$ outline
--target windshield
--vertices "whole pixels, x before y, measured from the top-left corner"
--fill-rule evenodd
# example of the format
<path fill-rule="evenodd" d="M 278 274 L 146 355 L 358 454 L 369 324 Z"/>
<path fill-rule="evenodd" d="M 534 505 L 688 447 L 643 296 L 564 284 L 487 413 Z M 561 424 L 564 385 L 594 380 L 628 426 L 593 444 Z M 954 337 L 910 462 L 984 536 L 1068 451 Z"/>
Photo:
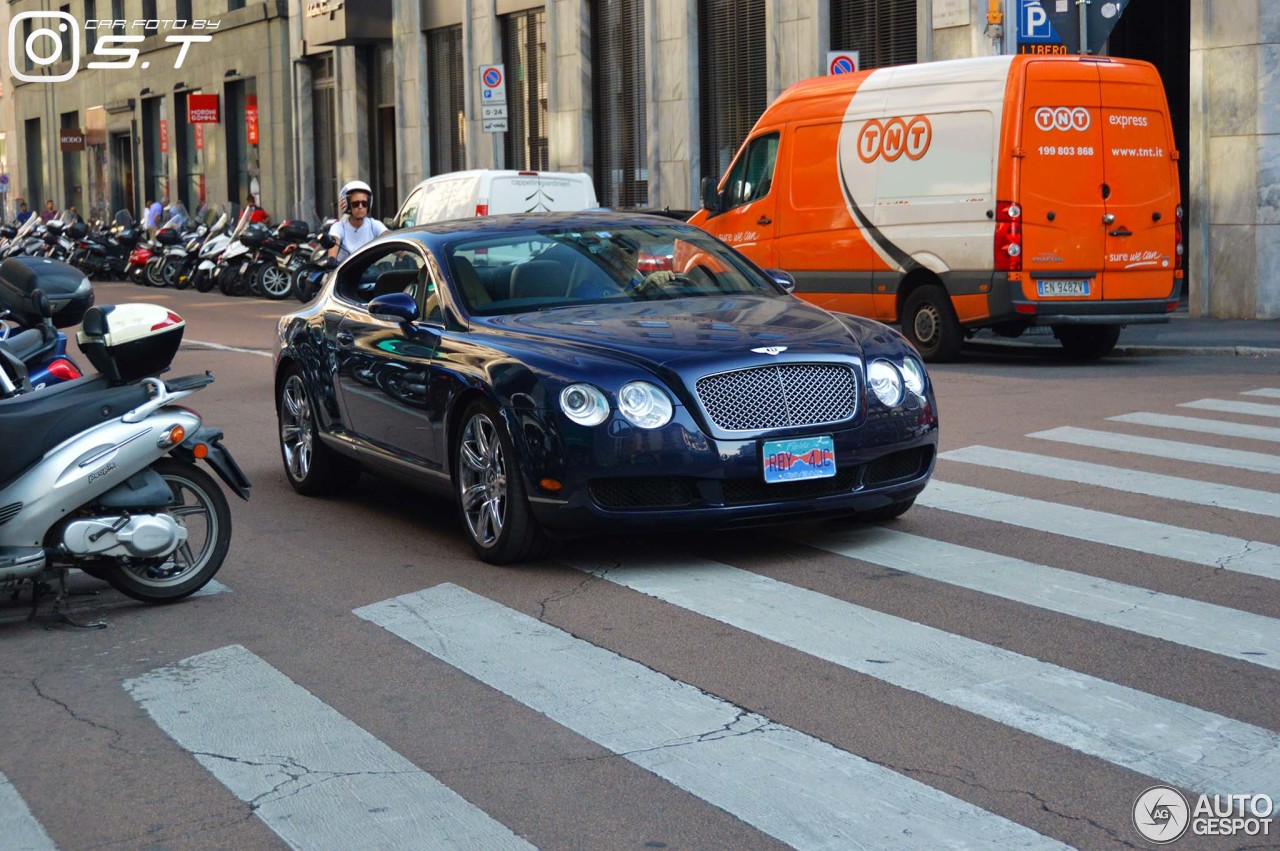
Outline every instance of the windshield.
<path fill-rule="evenodd" d="M 460 295 L 471 314 L 499 315 L 587 304 L 609 304 L 683 298 L 719 297 L 744 294 L 784 297 L 778 287 L 749 266 L 743 258 L 699 229 L 685 225 L 656 225 L 642 224 L 579 229 L 558 228 L 521 231 L 457 242 L 446 247 L 447 262 Z"/>
<path fill-rule="evenodd" d="M 135 221 L 131 213 L 126 209 L 121 209 L 115 213 L 113 221 L 116 226 L 126 228 L 135 224 Z"/>

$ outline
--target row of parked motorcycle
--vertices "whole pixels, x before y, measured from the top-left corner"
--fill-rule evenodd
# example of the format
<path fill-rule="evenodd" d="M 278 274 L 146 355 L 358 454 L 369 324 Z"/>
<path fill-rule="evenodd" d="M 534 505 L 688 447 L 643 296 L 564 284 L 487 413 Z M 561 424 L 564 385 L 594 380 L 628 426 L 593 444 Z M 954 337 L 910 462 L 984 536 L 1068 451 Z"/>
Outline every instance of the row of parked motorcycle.
<path fill-rule="evenodd" d="M 208 224 L 191 217 L 179 206 L 151 239 L 126 210 L 118 211 L 111 225 L 90 225 L 66 214 L 44 223 L 33 216 L 21 225 L 0 225 L 0 259 L 19 256 L 42 257 L 67 262 L 90 277 L 126 279 L 144 285 L 208 292 L 217 289 L 229 296 L 253 295 L 282 300 L 292 295 L 304 303 L 313 299 L 337 261 L 329 255 L 334 242 L 328 231 L 332 221 L 325 222 L 317 232 L 311 232 L 306 222 L 290 219 L 273 228 L 258 220 L 260 212 L 248 206 L 233 224 L 225 212 Z"/>

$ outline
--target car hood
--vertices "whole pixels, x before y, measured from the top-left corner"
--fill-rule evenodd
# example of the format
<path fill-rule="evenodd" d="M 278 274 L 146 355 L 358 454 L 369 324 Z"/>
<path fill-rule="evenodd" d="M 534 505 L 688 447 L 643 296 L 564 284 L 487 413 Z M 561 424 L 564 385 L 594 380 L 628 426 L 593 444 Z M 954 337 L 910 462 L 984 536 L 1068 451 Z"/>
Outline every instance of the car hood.
<path fill-rule="evenodd" d="M 586 305 L 504 316 L 476 318 L 475 323 L 493 332 L 558 345 L 575 344 L 603 352 L 614 352 L 657 365 L 672 366 L 688 360 L 710 360 L 747 353 L 755 349 L 782 349 L 758 353 L 765 356 L 785 352 L 788 359 L 797 355 L 862 356 L 862 342 L 851 326 L 825 311 L 794 297 L 732 295 L 619 305 Z"/>

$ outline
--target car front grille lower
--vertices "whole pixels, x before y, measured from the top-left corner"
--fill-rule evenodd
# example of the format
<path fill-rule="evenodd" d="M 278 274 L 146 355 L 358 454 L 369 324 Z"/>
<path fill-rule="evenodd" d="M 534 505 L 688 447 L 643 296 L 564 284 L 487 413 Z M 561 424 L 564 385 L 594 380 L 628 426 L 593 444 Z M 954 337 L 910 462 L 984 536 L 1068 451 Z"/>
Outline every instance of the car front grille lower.
<path fill-rule="evenodd" d="M 706 376 L 696 381 L 696 393 L 711 421 L 719 428 L 728 431 L 755 431 L 836 423 L 850 419 L 856 414 L 858 386 L 853 369 L 846 365 L 814 363 L 763 366 Z"/>
<path fill-rule="evenodd" d="M 892 453 L 866 465 L 863 482 L 865 487 L 877 487 L 896 482 L 909 480 L 919 477 L 927 470 L 933 453 L 933 447 L 920 447 Z"/>
<path fill-rule="evenodd" d="M 688 479 L 676 477 L 630 477 L 597 479 L 590 481 L 590 492 L 594 501 L 605 509 L 657 509 L 686 507 L 692 505 L 696 492 L 693 482 Z"/>

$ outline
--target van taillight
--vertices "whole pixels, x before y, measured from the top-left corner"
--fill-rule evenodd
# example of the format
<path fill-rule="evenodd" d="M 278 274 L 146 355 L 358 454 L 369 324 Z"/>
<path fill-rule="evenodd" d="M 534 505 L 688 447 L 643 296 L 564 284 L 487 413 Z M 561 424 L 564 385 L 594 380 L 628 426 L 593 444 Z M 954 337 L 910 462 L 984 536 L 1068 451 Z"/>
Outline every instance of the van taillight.
<path fill-rule="evenodd" d="M 996 208 L 996 225 L 994 245 L 994 266 L 997 271 L 1021 271 L 1022 238 L 1020 220 L 1021 211 L 1019 206 L 1011 202 L 999 201 Z"/>
<path fill-rule="evenodd" d="M 484 217 L 488 215 L 489 211 L 489 206 L 486 204 L 477 204 L 475 210 L 475 217 Z"/>

